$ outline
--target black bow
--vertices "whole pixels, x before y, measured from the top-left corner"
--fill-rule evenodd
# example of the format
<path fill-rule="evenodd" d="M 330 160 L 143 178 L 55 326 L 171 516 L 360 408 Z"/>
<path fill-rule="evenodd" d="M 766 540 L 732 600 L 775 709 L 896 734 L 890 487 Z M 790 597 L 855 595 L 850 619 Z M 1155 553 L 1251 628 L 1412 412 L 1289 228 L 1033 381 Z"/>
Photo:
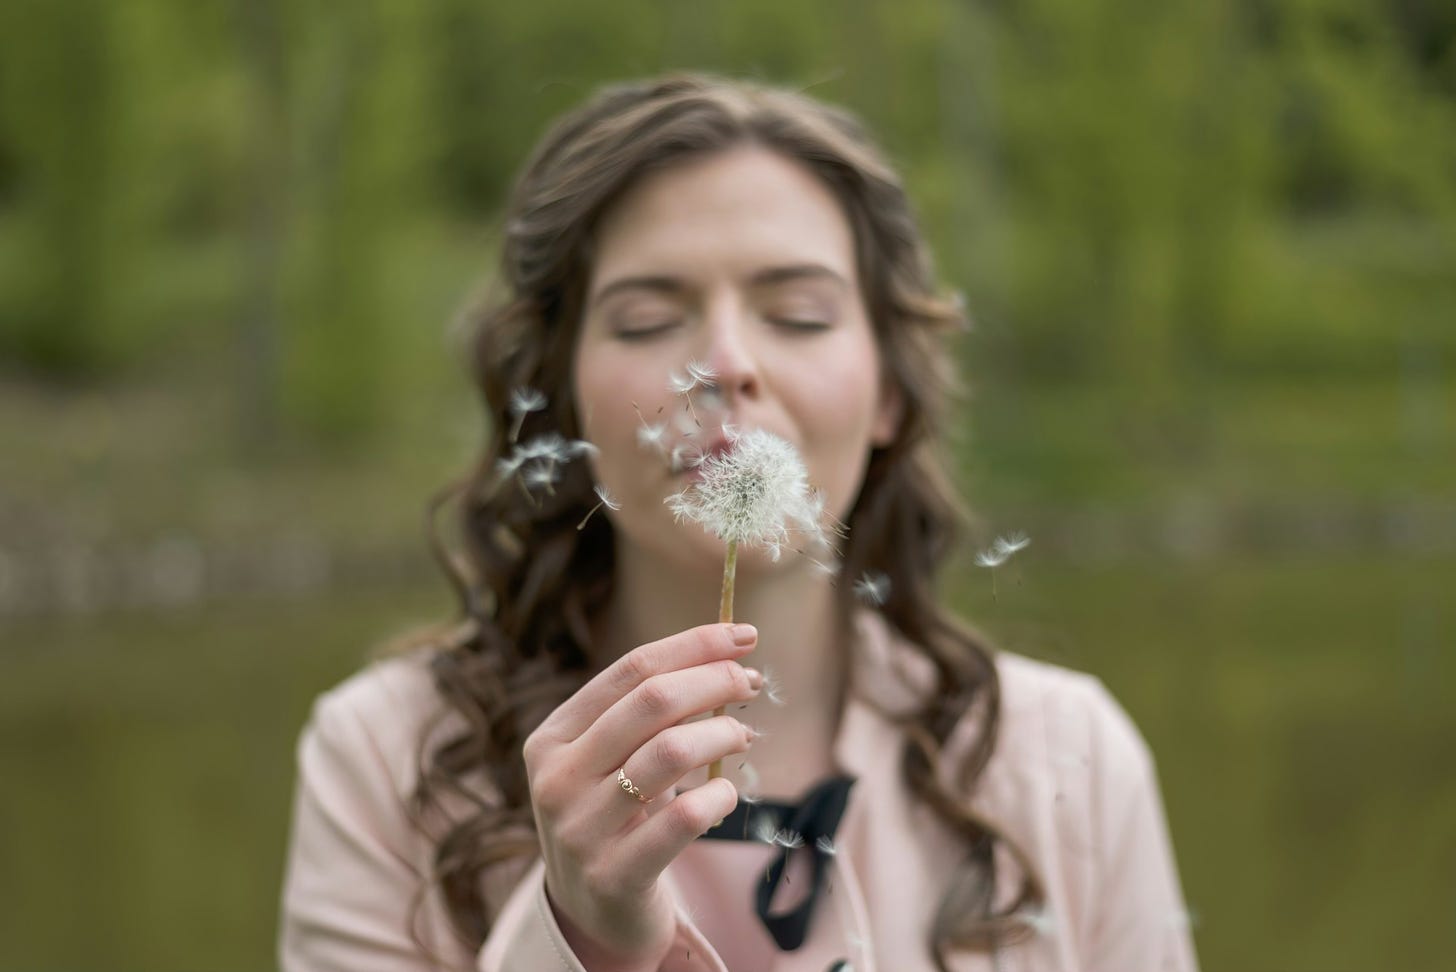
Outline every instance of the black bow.
<path fill-rule="evenodd" d="M 798 949 L 806 939 L 810 921 L 825 877 L 829 853 L 820 843 L 821 839 L 831 842 L 847 804 L 849 792 L 855 781 L 852 777 L 840 776 L 831 778 L 812 788 L 799 805 L 763 801 L 751 804 L 743 800 L 720 824 L 702 835 L 702 839 L 735 840 L 760 839 L 757 832 L 770 828 L 780 839 L 775 843 L 782 849 L 769 865 L 764 881 L 756 881 L 755 910 L 782 952 Z M 787 867 L 790 852 L 800 850 L 812 854 L 812 877 L 809 893 L 797 907 L 785 913 L 771 915 L 769 908 Z"/>

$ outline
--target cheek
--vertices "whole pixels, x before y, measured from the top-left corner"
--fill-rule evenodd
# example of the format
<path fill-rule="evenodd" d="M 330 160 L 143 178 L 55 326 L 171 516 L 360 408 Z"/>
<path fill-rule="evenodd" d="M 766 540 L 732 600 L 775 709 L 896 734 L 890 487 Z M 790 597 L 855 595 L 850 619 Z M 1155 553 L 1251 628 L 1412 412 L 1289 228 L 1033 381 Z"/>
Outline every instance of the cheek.
<path fill-rule="evenodd" d="M 875 346 L 863 340 L 838 348 L 838 353 L 821 357 L 812 378 L 800 383 L 800 415 L 812 416 L 813 427 L 805 430 L 812 455 L 807 456 L 816 485 L 826 490 L 833 511 L 842 517 L 857 494 L 873 442 L 879 415 L 879 361 Z"/>

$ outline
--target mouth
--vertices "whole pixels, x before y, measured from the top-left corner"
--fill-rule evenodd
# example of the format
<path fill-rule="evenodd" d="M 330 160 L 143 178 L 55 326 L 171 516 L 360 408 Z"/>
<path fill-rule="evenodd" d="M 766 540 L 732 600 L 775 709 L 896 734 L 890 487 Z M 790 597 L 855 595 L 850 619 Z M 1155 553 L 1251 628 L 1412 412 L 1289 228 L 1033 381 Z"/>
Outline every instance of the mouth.
<path fill-rule="evenodd" d="M 720 430 L 710 436 L 702 443 L 687 441 L 680 443 L 672 452 L 670 460 L 670 468 L 672 476 L 681 476 L 694 481 L 700 478 L 699 467 L 709 458 L 726 454 L 733 449 L 733 442 L 726 433 Z"/>

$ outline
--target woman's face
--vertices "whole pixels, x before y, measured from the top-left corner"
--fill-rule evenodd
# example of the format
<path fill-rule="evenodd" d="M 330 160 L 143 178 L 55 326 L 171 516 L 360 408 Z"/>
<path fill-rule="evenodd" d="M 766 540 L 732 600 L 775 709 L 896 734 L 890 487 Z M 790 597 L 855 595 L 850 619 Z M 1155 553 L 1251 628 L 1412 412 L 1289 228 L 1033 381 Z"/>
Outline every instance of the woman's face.
<path fill-rule="evenodd" d="M 644 178 L 608 211 L 595 237 L 595 258 L 574 358 L 574 391 L 584 436 L 599 448 L 593 472 L 622 508 L 611 513 L 620 544 L 678 565 L 721 567 L 722 543 L 695 524 L 677 524 L 663 500 L 688 484 L 693 473 L 664 459 L 676 445 L 691 451 L 721 447 L 723 421 L 741 430 L 763 428 L 795 444 L 830 512 L 842 518 L 858 494 L 871 446 L 889 444 L 899 419 L 898 399 L 882 380 L 880 357 L 857 277 L 853 232 L 835 197 L 808 169 L 767 149 L 745 147 L 690 160 Z M 716 373 L 716 390 L 690 392 L 692 403 L 669 388 L 670 375 L 683 374 L 690 360 Z M 639 429 L 666 423 L 661 449 L 642 443 Z"/>

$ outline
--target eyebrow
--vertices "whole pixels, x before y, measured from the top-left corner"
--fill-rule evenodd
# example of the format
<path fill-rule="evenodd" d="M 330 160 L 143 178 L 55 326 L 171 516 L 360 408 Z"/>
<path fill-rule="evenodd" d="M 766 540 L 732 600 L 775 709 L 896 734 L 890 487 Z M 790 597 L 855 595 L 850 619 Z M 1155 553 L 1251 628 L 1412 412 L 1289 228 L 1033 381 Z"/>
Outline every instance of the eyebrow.
<path fill-rule="evenodd" d="M 850 288 L 849 282 L 841 273 L 821 264 L 807 263 L 771 267 L 760 270 L 751 275 L 748 282 L 751 287 L 765 287 L 805 278 L 820 278 L 830 280 L 846 290 Z M 688 289 L 687 284 L 680 278 L 664 275 L 643 275 L 619 278 L 603 286 L 591 299 L 592 304 L 599 303 L 615 293 L 626 290 L 638 289 L 667 294 L 679 294 Z"/>

